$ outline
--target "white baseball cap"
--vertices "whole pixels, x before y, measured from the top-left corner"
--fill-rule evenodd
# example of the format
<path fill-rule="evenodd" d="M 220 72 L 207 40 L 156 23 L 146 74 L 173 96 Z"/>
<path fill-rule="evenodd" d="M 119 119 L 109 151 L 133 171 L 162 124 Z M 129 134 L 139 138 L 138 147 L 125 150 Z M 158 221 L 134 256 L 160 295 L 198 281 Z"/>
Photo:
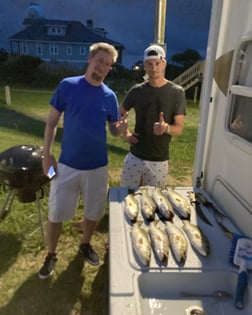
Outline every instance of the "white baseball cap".
<path fill-rule="evenodd" d="M 145 60 L 156 59 L 165 59 L 166 57 L 165 50 L 159 45 L 154 44 L 145 49 L 144 54 L 144 62 Z"/>

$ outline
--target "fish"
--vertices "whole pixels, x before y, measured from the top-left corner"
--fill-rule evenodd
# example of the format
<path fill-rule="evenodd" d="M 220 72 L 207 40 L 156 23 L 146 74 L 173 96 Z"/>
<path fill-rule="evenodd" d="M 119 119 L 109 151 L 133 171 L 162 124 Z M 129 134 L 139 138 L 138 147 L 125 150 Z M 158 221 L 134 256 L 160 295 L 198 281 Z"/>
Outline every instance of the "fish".
<path fill-rule="evenodd" d="M 142 194 L 143 191 L 145 191 L 149 193 L 150 195 L 153 189 L 155 189 L 155 186 L 145 185 L 141 186 L 140 185 L 136 191 L 135 189 L 135 194 Z"/>
<path fill-rule="evenodd" d="M 171 203 L 173 207 L 178 213 L 180 218 L 190 220 L 191 212 L 191 207 L 189 202 L 180 194 L 173 189 L 169 187 L 167 187 L 164 191 L 165 194 L 167 194 L 168 198 Z"/>
<path fill-rule="evenodd" d="M 149 220 L 153 220 L 155 216 L 156 208 L 156 204 L 152 197 L 149 195 L 148 191 L 144 190 L 143 190 L 141 194 L 140 202 L 141 206 L 141 209 L 143 214 L 145 218 Z"/>
<path fill-rule="evenodd" d="M 139 211 L 139 203 L 134 194 L 128 194 L 124 199 L 124 210 L 129 219 L 133 222 L 135 222 L 137 219 Z"/>
<path fill-rule="evenodd" d="M 140 222 L 135 222 L 137 223 L 134 223 L 131 229 L 131 233 L 132 245 L 134 251 L 136 255 L 144 266 L 149 266 L 151 257 L 151 245 L 150 240 L 148 236 L 148 234 L 146 230 L 140 227 Z"/>
<path fill-rule="evenodd" d="M 209 256 L 210 252 L 210 244 L 208 239 L 204 233 L 202 231 L 199 226 L 196 225 L 188 221 L 183 221 L 183 226 L 182 228 L 185 232 L 192 246 L 195 250 L 197 252 L 203 256 L 205 257 Z"/>
<path fill-rule="evenodd" d="M 223 218 L 227 216 L 223 214 L 225 213 L 223 213 L 217 208 L 214 203 L 207 199 L 203 194 L 204 193 L 196 192 L 195 193 L 196 200 L 197 200 L 202 203 L 202 204 L 208 208 L 211 208 L 214 213 L 218 215 L 218 216 Z"/>
<path fill-rule="evenodd" d="M 194 191 L 190 191 L 186 194 L 188 194 L 191 205 L 193 206 L 197 214 L 203 222 L 211 226 L 212 226 L 212 224 L 208 219 L 201 208 L 201 202 L 199 202 L 196 198 Z"/>
<path fill-rule="evenodd" d="M 160 213 L 164 219 L 171 220 L 174 216 L 174 211 L 172 205 L 165 194 L 163 193 L 161 188 L 157 187 L 153 190 L 153 191 L 152 195 L 155 202 Z"/>
<path fill-rule="evenodd" d="M 167 234 L 160 228 L 157 226 L 157 222 L 152 221 L 149 225 L 149 229 L 148 230 L 150 237 L 152 248 L 156 256 L 160 262 L 164 262 L 168 260 L 169 252 L 169 242 Z"/>
<path fill-rule="evenodd" d="M 185 236 L 182 230 L 177 226 L 173 223 L 169 221 L 165 221 L 165 229 L 168 236 L 170 246 L 174 257 L 177 263 L 181 264 L 185 263 L 187 256 L 188 244 Z"/>

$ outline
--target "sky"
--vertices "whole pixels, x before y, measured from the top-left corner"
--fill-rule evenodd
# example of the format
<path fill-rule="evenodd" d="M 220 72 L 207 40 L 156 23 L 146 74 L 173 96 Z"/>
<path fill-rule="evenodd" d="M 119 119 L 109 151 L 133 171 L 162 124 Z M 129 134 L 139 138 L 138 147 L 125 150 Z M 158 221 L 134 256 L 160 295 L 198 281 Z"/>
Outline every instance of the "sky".
<path fill-rule="evenodd" d="M 26 16 L 28 7 L 31 2 L 40 3 L 45 18 L 60 19 L 78 20 L 85 24 L 88 19 L 92 19 L 94 27 L 104 28 L 107 32 L 107 37 L 124 45 L 125 49 L 123 53 L 123 65 L 129 68 L 136 62 L 143 59 L 143 52 L 146 47 L 154 41 L 156 0 L 32 0 L 0 0 L 0 47 L 9 51 L 9 46 L 8 37 L 23 29 L 23 21 Z M 167 0 L 165 38 L 168 60 L 173 55 L 177 53 L 181 53 L 187 49 L 196 49 L 203 58 L 206 53 L 211 10 L 212 0 Z"/>

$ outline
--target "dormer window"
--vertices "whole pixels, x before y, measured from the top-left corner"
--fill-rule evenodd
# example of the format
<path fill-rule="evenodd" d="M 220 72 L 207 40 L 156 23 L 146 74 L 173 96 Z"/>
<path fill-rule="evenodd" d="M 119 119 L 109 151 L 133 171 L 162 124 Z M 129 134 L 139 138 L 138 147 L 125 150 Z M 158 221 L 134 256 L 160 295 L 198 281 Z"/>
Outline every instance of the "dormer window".
<path fill-rule="evenodd" d="M 56 36 L 54 35 L 63 36 L 65 35 L 65 28 L 64 28 L 60 26 L 49 26 L 48 29 L 48 35 L 51 35 Z"/>

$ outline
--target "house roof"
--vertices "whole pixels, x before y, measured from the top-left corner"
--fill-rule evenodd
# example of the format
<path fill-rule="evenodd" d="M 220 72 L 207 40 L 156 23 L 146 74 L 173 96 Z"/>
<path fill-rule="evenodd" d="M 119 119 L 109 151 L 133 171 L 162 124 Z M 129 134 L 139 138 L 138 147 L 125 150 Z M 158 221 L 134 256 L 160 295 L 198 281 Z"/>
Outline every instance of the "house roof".
<path fill-rule="evenodd" d="M 26 18 L 23 24 L 27 26 L 24 30 L 20 31 L 9 37 L 10 40 L 16 40 L 39 41 L 59 42 L 74 43 L 87 43 L 91 44 L 97 42 L 106 42 L 113 45 L 118 48 L 122 49 L 126 48 L 121 43 L 117 42 L 106 37 L 96 33 L 94 28 L 89 28 L 84 25 L 79 21 L 73 21 L 59 20 L 40 18 L 34 19 Z M 65 28 L 65 35 L 49 35 L 47 30 L 49 26 L 60 26 Z"/>

